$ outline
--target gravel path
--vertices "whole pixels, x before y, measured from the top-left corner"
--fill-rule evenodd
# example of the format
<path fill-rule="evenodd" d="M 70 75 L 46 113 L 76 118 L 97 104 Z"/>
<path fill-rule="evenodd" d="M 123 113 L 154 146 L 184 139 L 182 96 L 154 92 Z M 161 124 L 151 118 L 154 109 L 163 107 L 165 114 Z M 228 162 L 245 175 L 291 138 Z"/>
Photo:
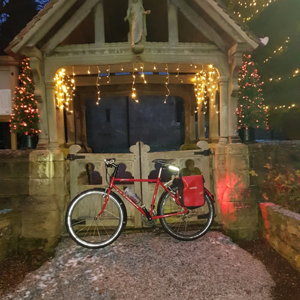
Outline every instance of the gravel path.
<path fill-rule="evenodd" d="M 69 239 L 63 240 L 59 245 L 54 258 L 32 273 L 28 274 L 25 279 L 14 292 L 5 296 L 3 300 L 11 299 L 16 300 L 39 300 L 43 299 L 68 300 L 105 300 L 117 299 L 123 300 L 140 299 L 153 300 L 162 299 L 166 300 L 170 299 L 241 300 L 265 300 L 272 299 L 271 292 L 274 283 L 263 264 L 232 242 L 229 238 L 218 232 L 210 232 L 203 237 L 192 242 L 184 242 L 178 241 L 165 234 L 144 233 L 124 234 L 110 246 L 103 249 L 93 250 L 82 248 Z"/>

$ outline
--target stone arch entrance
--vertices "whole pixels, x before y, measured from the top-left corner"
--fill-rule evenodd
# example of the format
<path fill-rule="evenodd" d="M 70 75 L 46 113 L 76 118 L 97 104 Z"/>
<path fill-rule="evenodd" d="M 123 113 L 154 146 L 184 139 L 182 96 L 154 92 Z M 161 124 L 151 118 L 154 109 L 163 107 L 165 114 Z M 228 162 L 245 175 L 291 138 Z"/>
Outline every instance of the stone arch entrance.
<path fill-rule="evenodd" d="M 66 148 L 78 141 L 88 147 L 84 117 L 80 115 L 81 109 L 74 110 L 75 114 L 67 114 L 56 108 L 55 87 L 54 78 L 56 71 L 64 67 L 68 75 L 73 76 L 74 68 L 78 92 L 74 100 L 75 105 L 83 103 L 84 92 L 97 94 L 96 81 L 97 67 L 111 70 L 110 74 L 117 73 L 122 71 L 132 73 L 134 65 L 144 65 L 144 71 L 153 72 L 154 64 L 160 65 L 159 72 L 164 72 L 167 64 L 169 73 L 173 73 L 168 82 L 171 97 L 175 95 L 184 99 L 184 143 L 188 146 L 195 140 L 204 140 L 208 137 L 215 151 L 210 167 L 220 209 L 224 222 L 235 222 L 228 207 L 244 207 L 232 205 L 231 201 L 239 201 L 240 194 L 249 183 L 247 152 L 244 145 L 236 144 L 237 129 L 235 114 L 238 84 L 238 72 L 243 52 L 254 50 L 258 45 L 258 40 L 236 23 L 219 4 L 217 0 L 174 0 L 164 1 L 164 26 L 160 29 L 161 19 L 156 19 L 155 9 L 159 10 L 162 1 L 150 0 L 143 0 L 145 10 L 153 9 L 152 20 L 146 25 L 153 24 L 149 32 L 155 28 L 149 38 L 143 33 L 141 38 L 134 43 L 123 34 L 125 26 L 123 13 L 114 15 L 118 20 L 118 24 L 124 24 L 121 38 L 114 39 L 120 31 L 109 40 L 107 32 L 111 29 L 106 21 L 114 11 L 118 10 L 120 1 L 102 0 L 71 0 L 65 1 L 51 0 L 44 10 L 40 12 L 12 42 L 6 50 L 13 55 L 30 57 L 34 74 L 35 94 L 39 100 L 41 134 L 39 138 L 39 148 L 49 153 L 49 160 L 53 157 L 52 153 L 65 153 Z M 204 67 L 211 64 L 219 71 L 218 91 L 216 99 L 209 99 L 209 117 L 202 118 L 203 108 L 197 110 L 198 118 L 195 124 L 195 95 L 190 78 L 196 73 L 196 69 Z M 124 96 L 124 88 L 129 95 L 132 88 L 132 74 L 120 77 L 118 82 L 114 82 L 115 77 L 107 84 L 102 84 L 101 93 L 103 97 Z M 153 95 L 154 86 L 158 88 L 156 96 L 166 95 L 166 74 L 149 77 L 152 81 L 145 85 L 141 82 L 136 82 L 141 96 Z M 177 69 L 179 65 L 183 78 L 183 82 L 178 82 Z M 122 0 L 123 12 L 128 6 L 128 1 Z M 55 168 L 55 161 L 49 171 L 50 176 Z M 78 135 L 75 129 L 80 128 L 82 132 Z M 245 163 L 240 164 L 241 159 L 245 159 Z M 234 174 L 236 181 L 231 180 Z M 246 183 L 240 186 L 237 182 Z M 209 131 L 205 130 L 209 123 Z M 178 156 L 178 152 L 170 154 Z"/>
<path fill-rule="evenodd" d="M 68 114 L 66 123 L 64 112 L 57 109 L 57 119 L 65 120 L 65 124 L 58 127 L 62 130 L 58 133 L 59 144 L 69 142 L 83 145 L 86 150 L 90 148 L 87 137 L 92 137 L 87 130 L 93 131 L 93 124 L 86 118 L 87 106 L 94 112 L 90 115 L 96 120 L 95 110 L 100 113 L 105 111 L 105 116 L 99 124 L 105 119 L 110 119 L 107 123 L 111 123 L 110 115 L 113 108 L 128 114 L 128 108 L 133 111 L 132 120 L 125 116 L 128 120 L 121 126 L 125 132 L 130 127 L 138 127 L 140 133 L 137 132 L 135 138 L 128 143 L 128 147 L 136 142 L 142 136 L 151 136 L 141 133 L 141 127 L 148 120 L 148 127 L 143 128 L 146 132 L 154 129 L 150 122 L 156 126 L 159 135 L 167 134 L 169 139 L 173 133 L 175 142 L 164 148 L 154 144 L 152 150 L 179 150 L 181 145 L 195 144 L 197 140 L 218 141 L 219 137 L 220 112 L 220 105 L 218 101 L 219 79 L 218 70 L 209 65 L 180 63 L 176 64 L 172 63 L 137 63 L 133 64 L 127 63 L 122 64 L 102 65 L 68 66 L 64 68 L 67 76 L 76 80 L 76 90 L 72 105 L 73 114 Z M 112 101 L 105 110 L 104 106 L 108 106 L 107 98 L 113 99 L 115 97 L 121 101 L 119 106 Z M 137 99 L 132 98 L 132 90 L 134 89 Z M 149 138 L 143 141 L 150 145 L 152 144 Z M 208 75 L 211 71 L 215 72 L 214 77 Z M 137 126 L 129 122 L 133 122 L 135 117 Z M 103 134 L 108 134 L 105 130 L 105 123 L 103 129 Z M 67 134 L 62 129 L 67 126 Z M 206 74 L 207 77 L 202 77 L 198 74 Z M 155 134 L 151 137 L 155 140 Z M 112 149 L 106 152 L 114 152 Z M 96 110 L 91 109 L 94 105 Z M 119 97 L 123 97 L 122 102 Z M 148 106 L 152 100 L 152 105 Z M 138 99 L 138 103 L 134 102 Z"/>

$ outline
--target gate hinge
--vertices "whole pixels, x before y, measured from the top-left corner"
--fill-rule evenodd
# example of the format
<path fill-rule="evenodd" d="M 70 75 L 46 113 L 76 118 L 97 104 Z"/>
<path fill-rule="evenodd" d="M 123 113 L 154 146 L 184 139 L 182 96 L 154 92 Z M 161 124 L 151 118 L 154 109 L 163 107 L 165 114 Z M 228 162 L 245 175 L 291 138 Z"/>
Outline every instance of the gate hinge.
<path fill-rule="evenodd" d="M 68 154 L 66 159 L 72 161 L 79 159 L 83 159 L 86 157 L 82 155 L 70 154 Z"/>
<path fill-rule="evenodd" d="M 201 151 L 197 152 L 194 152 L 194 155 L 199 155 L 208 156 L 213 153 L 210 151 L 212 150 L 208 149 L 206 150 Z"/>

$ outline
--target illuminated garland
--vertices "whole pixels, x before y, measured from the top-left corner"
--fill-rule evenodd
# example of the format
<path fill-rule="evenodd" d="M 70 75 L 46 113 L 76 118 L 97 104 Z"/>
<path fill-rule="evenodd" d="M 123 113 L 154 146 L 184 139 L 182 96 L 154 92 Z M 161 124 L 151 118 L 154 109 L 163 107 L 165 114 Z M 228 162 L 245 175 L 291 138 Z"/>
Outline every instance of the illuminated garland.
<path fill-rule="evenodd" d="M 73 78 L 72 78 L 66 74 L 66 70 L 62 68 L 58 70 L 54 78 L 55 84 L 55 92 L 56 106 L 61 110 L 65 109 L 68 112 L 73 113 L 70 109 L 71 104 L 73 100 L 76 87 L 75 84 L 75 79 L 73 75 Z M 88 71 L 90 72 L 90 68 Z"/>
<path fill-rule="evenodd" d="M 197 109 L 204 104 L 204 109 L 202 108 L 204 114 L 207 113 L 209 101 L 212 102 L 212 106 L 216 109 L 217 105 L 214 103 L 216 96 L 216 91 L 218 90 L 219 72 L 213 65 L 200 65 L 192 64 L 189 66 L 195 70 L 195 75 L 193 79 L 195 95 L 197 103 Z M 75 72 L 73 66 L 73 78 L 69 78 L 66 74 L 66 70 L 62 69 L 58 71 L 55 78 L 56 84 L 56 92 L 57 106 L 61 109 L 65 108 L 68 109 L 73 98 L 73 94 L 66 94 L 64 91 L 75 90 Z M 158 67 L 157 64 L 153 64 L 153 75 L 159 74 L 165 76 L 165 86 L 166 92 L 163 103 L 166 103 L 171 93 L 169 86 L 171 77 L 173 74 L 180 84 L 184 82 L 182 78 L 180 78 L 180 65 L 177 66 L 175 74 L 169 72 L 169 67 L 167 63 L 164 67 L 164 72 L 160 73 L 161 66 Z M 137 66 L 133 64 L 131 73 L 127 73 L 132 75 L 132 80 L 130 97 L 134 102 L 139 103 L 138 95 L 136 87 L 136 82 L 139 76 L 145 85 L 149 83 L 146 79 L 145 68 L 143 64 Z M 97 66 L 96 91 L 96 105 L 100 105 L 101 95 L 101 79 L 106 77 L 106 84 L 111 84 L 111 70 L 110 66 L 106 67 L 106 73 L 102 75 L 99 66 Z M 91 66 L 88 66 L 87 72 L 88 76 L 92 74 L 91 70 Z M 124 68 L 121 64 L 120 72 L 124 72 Z M 217 109 L 215 113 L 219 113 Z M 68 89 L 71 84 L 72 86 Z"/>
<path fill-rule="evenodd" d="M 168 65 L 166 65 L 165 70 L 167 75 L 166 76 L 165 86 L 166 88 L 166 96 L 165 94 L 164 104 L 166 104 L 167 100 L 168 99 L 170 95 L 169 82 L 170 76 L 169 72 Z"/>
<path fill-rule="evenodd" d="M 144 69 L 144 65 L 141 65 L 140 67 L 141 71 L 141 75 L 140 75 L 145 85 L 146 83 L 147 85 L 147 81 L 145 77 Z"/>
<path fill-rule="evenodd" d="M 96 105 L 99 105 L 100 104 L 101 96 L 100 84 L 101 80 L 101 75 L 100 77 L 101 72 L 99 68 L 100 67 L 97 67 L 97 71 L 98 71 L 97 75 L 96 84 L 97 94 L 97 98 Z"/>
<path fill-rule="evenodd" d="M 138 69 L 133 66 L 132 77 L 132 83 L 131 98 L 134 102 L 139 103 L 139 101 L 137 97 L 137 92 L 135 87 L 136 77 L 135 73 L 137 70 Z"/>
<path fill-rule="evenodd" d="M 205 69 L 202 65 L 202 70 L 196 73 L 196 74 L 193 80 L 194 82 L 194 90 L 197 103 L 197 109 L 199 110 L 203 103 L 204 107 L 202 110 L 205 115 L 208 109 L 208 100 L 209 98 L 211 102 L 215 100 L 215 96 L 218 89 L 219 75 L 218 70 L 211 65 L 208 65 Z M 215 103 L 213 107 L 216 107 Z"/>

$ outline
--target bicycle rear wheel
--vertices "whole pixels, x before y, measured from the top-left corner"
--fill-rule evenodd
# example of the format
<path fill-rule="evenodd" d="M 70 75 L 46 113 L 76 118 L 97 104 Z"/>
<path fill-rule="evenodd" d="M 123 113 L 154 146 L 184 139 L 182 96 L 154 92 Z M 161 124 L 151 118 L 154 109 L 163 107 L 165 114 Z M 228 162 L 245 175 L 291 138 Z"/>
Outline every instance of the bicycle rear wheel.
<path fill-rule="evenodd" d="M 180 215 L 162 218 L 160 220 L 162 226 L 166 232 L 175 238 L 179 240 L 190 241 L 198 238 L 204 235 L 209 229 L 213 221 L 214 215 L 214 207 L 212 201 L 209 196 L 205 192 L 205 204 L 198 208 L 193 209 L 189 209 L 187 213 Z M 183 212 L 184 210 L 174 199 L 168 192 L 164 192 L 160 198 L 158 204 L 158 214 L 161 215 L 169 214 L 179 212 Z"/>
<path fill-rule="evenodd" d="M 75 197 L 68 206 L 65 219 L 66 227 L 72 239 L 81 246 L 88 248 L 101 248 L 110 244 L 118 238 L 127 221 L 127 215 L 125 206 L 122 200 L 118 196 L 113 193 L 110 194 L 104 211 L 98 216 L 102 209 L 106 199 L 107 199 L 107 194 L 104 189 L 92 189 L 83 192 Z"/>

